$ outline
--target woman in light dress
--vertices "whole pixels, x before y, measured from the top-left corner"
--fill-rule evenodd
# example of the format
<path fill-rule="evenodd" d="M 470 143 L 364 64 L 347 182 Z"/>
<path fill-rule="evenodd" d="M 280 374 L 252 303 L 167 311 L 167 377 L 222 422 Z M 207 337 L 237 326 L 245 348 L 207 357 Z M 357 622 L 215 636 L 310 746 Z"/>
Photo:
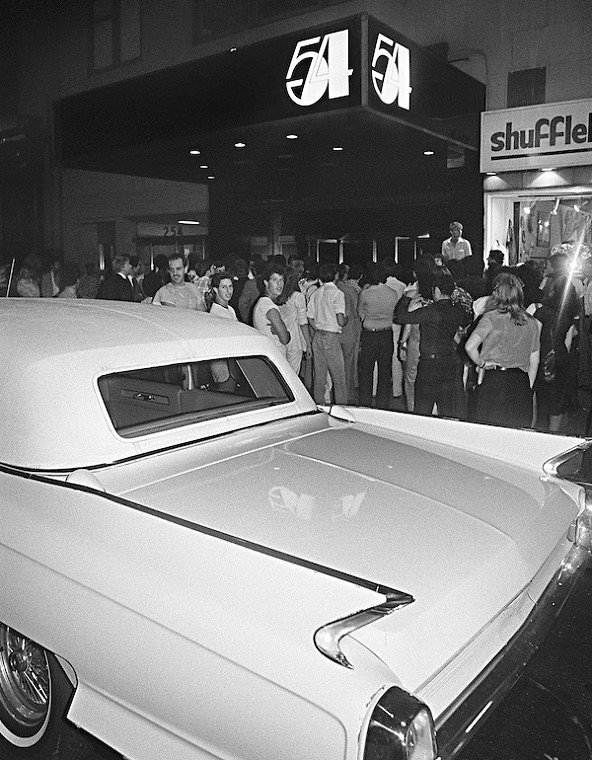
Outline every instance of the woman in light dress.
<path fill-rule="evenodd" d="M 304 294 L 300 291 L 298 272 L 291 270 L 286 273 L 282 294 L 278 300 L 279 313 L 290 335 L 290 340 L 286 348 L 286 357 L 291 367 L 299 375 L 304 355 L 310 360 L 312 353 L 309 326 L 306 311 L 306 302 Z"/>

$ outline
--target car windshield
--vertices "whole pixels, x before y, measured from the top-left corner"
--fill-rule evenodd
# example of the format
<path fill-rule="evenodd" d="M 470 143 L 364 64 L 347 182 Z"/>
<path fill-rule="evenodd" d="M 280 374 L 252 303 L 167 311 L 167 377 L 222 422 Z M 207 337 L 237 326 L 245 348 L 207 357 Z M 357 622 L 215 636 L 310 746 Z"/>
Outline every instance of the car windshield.
<path fill-rule="evenodd" d="M 275 368 L 265 357 L 219 358 L 187 363 L 116 372 L 99 378 L 98 387 L 113 425 L 122 437 L 134 437 L 181 426 L 197 421 L 205 420 L 278 404 L 287 404 L 295 399 Z"/>

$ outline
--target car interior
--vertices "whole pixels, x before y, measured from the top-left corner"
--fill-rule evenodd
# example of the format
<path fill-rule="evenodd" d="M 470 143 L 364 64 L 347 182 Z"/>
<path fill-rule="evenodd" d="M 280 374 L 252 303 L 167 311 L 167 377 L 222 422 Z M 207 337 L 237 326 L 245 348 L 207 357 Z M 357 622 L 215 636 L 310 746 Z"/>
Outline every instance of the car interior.
<path fill-rule="evenodd" d="M 294 397 L 273 366 L 263 357 L 220 358 L 188 363 L 117 372 L 99 378 L 98 387 L 113 425 L 121 437 L 133 437 L 194 422 L 265 406 L 290 402 Z"/>

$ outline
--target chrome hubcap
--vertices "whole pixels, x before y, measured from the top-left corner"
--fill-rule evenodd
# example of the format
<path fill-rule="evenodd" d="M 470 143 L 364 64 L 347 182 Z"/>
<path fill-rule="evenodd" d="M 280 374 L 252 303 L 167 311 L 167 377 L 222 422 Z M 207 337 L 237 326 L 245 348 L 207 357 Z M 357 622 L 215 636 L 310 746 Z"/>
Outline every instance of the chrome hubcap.
<path fill-rule="evenodd" d="M 17 724 L 26 730 L 33 730 L 42 724 L 45 719 L 49 705 L 50 691 L 50 678 L 48 662 L 44 650 L 33 642 L 6 626 L 0 626 L 0 705 Z"/>

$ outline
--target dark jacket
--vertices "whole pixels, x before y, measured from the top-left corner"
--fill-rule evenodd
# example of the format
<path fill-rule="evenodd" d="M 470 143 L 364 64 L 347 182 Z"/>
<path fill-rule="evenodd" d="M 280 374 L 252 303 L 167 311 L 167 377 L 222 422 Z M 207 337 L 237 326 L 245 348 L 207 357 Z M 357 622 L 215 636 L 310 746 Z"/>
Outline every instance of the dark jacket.
<path fill-rule="evenodd" d="M 123 278 L 119 273 L 114 273 L 104 281 L 99 289 L 97 298 L 105 299 L 109 300 L 134 301 L 134 296 L 132 284 L 128 278 Z"/>

